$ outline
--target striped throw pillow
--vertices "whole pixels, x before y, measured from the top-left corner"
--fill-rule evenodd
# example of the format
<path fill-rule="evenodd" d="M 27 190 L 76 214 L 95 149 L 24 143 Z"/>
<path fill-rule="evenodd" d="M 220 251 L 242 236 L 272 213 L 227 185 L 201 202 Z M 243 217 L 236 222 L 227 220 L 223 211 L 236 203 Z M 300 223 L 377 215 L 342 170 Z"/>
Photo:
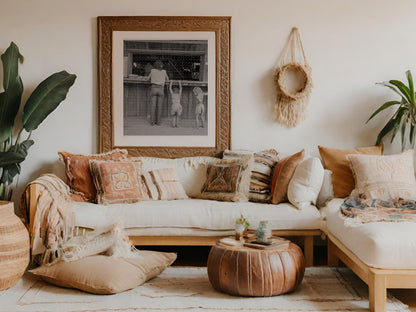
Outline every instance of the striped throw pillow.
<path fill-rule="evenodd" d="M 252 166 L 250 186 L 249 193 L 249 201 L 267 203 L 271 202 L 272 195 L 271 194 L 271 187 L 273 175 L 273 172 L 279 158 L 278 152 L 273 149 L 258 152 L 254 152 L 241 150 L 232 151 L 228 150 L 224 151 L 224 156 L 222 157 L 226 159 L 235 158 L 240 158 L 244 155 L 254 155 L 254 161 Z"/>
<path fill-rule="evenodd" d="M 183 199 L 187 199 L 188 197 L 184 189 L 179 180 L 176 168 L 164 168 L 160 169 L 154 170 L 148 172 L 142 175 L 149 192 L 150 197 L 155 200 L 168 200 Z"/>

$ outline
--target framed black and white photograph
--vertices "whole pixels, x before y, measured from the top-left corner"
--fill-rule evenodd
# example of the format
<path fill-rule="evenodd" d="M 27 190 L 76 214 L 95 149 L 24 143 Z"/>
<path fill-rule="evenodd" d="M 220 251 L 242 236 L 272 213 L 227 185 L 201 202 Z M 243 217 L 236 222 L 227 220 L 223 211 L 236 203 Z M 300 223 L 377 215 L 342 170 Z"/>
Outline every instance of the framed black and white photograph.
<path fill-rule="evenodd" d="M 116 148 L 127 148 L 130 155 L 144 155 L 166 157 L 178 157 L 196 155 L 217 155 L 225 149 L 230 148 L 230 100 L 229 96 L 230 32 L 230 17 L 157 17 L 147 16 L 145 17 L 98 17 L 99 47 L 99 83 L 100 151 L 104 152 Z"/>

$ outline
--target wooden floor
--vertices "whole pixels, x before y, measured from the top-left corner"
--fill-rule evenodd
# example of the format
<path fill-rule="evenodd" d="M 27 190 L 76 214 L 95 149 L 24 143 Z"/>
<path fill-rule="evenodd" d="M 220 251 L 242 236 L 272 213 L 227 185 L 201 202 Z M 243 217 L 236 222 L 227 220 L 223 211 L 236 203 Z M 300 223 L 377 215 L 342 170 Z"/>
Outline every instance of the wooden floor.
<path fill-rule="evenodd" d="M 148 246 L 144 247 L 139 247 L 139 249 L 146 249 L 159 251 L 176 252 L 179 258 L 175 261 L 174 266 L 206 266 L 206 262 L 211 247 L 201 246 L 184 246 L 180 247 L 172 246 Z M 392 289 L 388 291 L 398 299 L 409 306 L 411 312 L 416 312 L 416 289 Z M 322 266 L 326 266 L 326 246 L 315 246 L 314 251 L 314 261 L 315 265 Z"/>

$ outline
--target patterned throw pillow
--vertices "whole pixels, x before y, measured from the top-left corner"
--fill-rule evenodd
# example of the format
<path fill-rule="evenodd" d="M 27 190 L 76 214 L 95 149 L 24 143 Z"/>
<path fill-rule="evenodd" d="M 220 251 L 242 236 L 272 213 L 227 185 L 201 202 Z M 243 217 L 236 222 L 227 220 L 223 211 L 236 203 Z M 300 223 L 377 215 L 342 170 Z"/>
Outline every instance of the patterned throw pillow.
<path fill-rule="evenodd" d="M 207 178 L 206 182 L 203 187 L 203 192 L 215 192 L 236 193 L 238 184 L 240 177 L 242 164 L 237 164 L 235 165 L 225 165 L 209 166 L 207 170 Z"/>
<path fill-rule="evenodd" d="M 127 161 L 112 161 L 90 160 L 90 169 L 97 192 L 97 197 L 96 202 L 99 204 L 132 203 L 142 200 L 149 200 L 147 189 L 141 177 L 141 162 Z"/>
<path fill-rule="evenodd" d="M 284 158 L 280 160 L 276 166 L 273 177 L 272 186 L 271 193 L 272 191 L 272 204 L 278 204 L 287 201 L 287 196 L 288 186 L 291 179 L 297 167 L 304 157 L 305 151 L 303 150 L 299 152 L 290 156 Z"/>
<path fill-rule="evenodd" d="M 204 185 L 202 188 L 200 198 L 224 201 L 233 201 L 237 202 L 248 201 L 248 196 L 250 183 L 251 167 L 253 160 L 253 155 L 245 155 L 241 157 L 233 159 L 219 159 L 213 164 L 208 166 L 207 171 L 207 177 Z"/>
<path fill-rule="evenodd" d="M 400 154 L 379 156 L 373 155 L 348 155 L 352 170 L 354 174 L 356 185 L 355 189 L 351 195 L 356 196 L 360 195 L 364 198 L 369 199 L 375 199 L 386 200 L 402 198 L 403 199 L 416 199 L 416 182 L 414 174 L 413 154 L 413 150 L 409 150 Z"/>
<path fill-rule="evenodd" d="M 383 155 L 384 146 L 382 145 L 346 150 L 336 149 L 319 146 L 318 147 L 324 167 L 324 168 L 332 171 L 332 180 L 334 196 L 336 198 L 344 198 L 350 195 L 355 186 L 354 178 L 346 155 L 353 154 Z"/>
<path fill-rule="evenodd" d="M 75 154 L 64 151 L 59 151 L 58 154 L 65 167 L 66 176 L 71 190 L 71 193 L 79 195 L 78 200 L 82 198 L 84 201 L 93 202 L 96 198 L 96 190 L 90 173 L 89 162 L 91 160 L 119 160 L 126 159 L 127 155 L 127 150 L 117 149 L 104 154 L 97 154 L 87 155 Z"/>
<path fill-rule="evenodd" d="M 278 152 L 273 149 L 267 150 L 253 153 L 248 151 L 232 151 L 228 150 L 224 151 L 224 159 L 239 158 L 243 155 L 253 155 L 254 159 L 252 166 L 250 181 L 250 187 L 248 196 L 250 201 L 257 202 L 267 203 L 271 202 L 271 185 L 273 176 L 273 172 L 278 160 L 279 160 Z"/>

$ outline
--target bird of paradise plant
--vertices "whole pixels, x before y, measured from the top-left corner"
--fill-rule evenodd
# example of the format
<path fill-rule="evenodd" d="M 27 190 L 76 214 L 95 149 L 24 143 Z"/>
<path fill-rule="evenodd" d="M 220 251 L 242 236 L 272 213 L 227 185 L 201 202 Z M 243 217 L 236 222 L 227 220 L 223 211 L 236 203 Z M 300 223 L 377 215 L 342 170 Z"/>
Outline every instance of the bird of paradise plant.
<path fill-rule="evenodd" d="M 70 87 L 75 83 L 76 75 L 70 74 L 65 71 L 58 72 L 53 74 L 41 82 L 33 91 L 25 102 L 22 115 L 21 122 L 15 123 L 21 104 L 22 106 L 23 83 L 18 70 L 19 62 L 23 63 L 23 56 L 20 54 L 19 49 L 13 41 L 1 57 L 3 67 L 3 87 L 4 91 L 0 93 L 0 200 L 11 200 L 13 189 L 11 185 L 15 179 L 20 174 L 21 168 L 21 163 L 27 158 L 29 148 L 35 143 L 30 138 L 33 130 L 37 129 L 49 114 L 56 109 L 61 102 L 65 99 Z"/>

